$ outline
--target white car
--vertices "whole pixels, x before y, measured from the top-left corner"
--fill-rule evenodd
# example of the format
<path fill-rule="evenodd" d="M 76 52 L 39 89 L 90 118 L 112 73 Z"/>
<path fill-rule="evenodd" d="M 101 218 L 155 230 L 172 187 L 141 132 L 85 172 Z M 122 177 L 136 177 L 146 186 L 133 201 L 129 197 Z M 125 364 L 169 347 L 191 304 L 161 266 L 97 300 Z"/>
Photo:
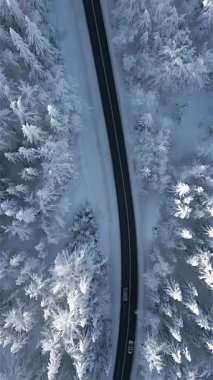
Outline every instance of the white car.
<path fill-rule="evenodd" d="M 127 302 L 128 300 L 128 288 L 126 287 L 123 288 L 122 298 L 124 302 Z"/>
<path fill-rule="evenodd" d="M 134 346 L 134 342 L 131 340 L 129 340 L 128 345 L 128 351 L 127 351 L 129 355 L 132 355 Z"/>

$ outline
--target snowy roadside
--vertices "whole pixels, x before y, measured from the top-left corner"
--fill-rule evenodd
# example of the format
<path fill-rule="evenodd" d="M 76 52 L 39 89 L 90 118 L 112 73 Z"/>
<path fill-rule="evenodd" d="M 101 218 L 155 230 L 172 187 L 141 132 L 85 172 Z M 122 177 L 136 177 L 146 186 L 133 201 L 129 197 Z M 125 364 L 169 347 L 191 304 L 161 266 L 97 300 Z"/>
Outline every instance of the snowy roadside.
<path fill-rule="evenodd" d="M 71 193 L 72 213 L 69 218 L 73 220 L 73 216 L 80 206 L 88 202 L 91 206 L 95 213 L 100 233 L 100 244 L 102 252 L 109 258 L 110 268 L 110 282 L 112 291 L 113 341 L 113 350 L 112 354 L 114 359 L 116 353 L 119 322 L 120 296 L 120 255 L 119 228 L 116 196 L 113 178 L 113 174 L 104 118 L 102 108 L 90 44 L 82 3 L 77 0 L 70 1 L 66 0 L 59 1 L 54 0 L 52 14 L 51 16 L 53 25 L 57 28 L 62 38 L 60 42 L 63 56 L 67 73 L 70 76 L 78 83 L 79 92 L 87 104 L 90 109 L 86 110 L 83 116 L 82 126 L 77 144 L 77 150 L 79 170 L 79 176 Z M 108 378 L 112 378 L 112 373 L 110 373 Z M 113 371 L 113 365 L 111 371 Z"/>
<path fill-rule="evenodd" d="M 110 14 L 111 13 L 112 5 L 110 1 L 101 0 L 102 7 L 108 36 L 108 40 L 111 56 L 117 89 L 117 93 L 119 101 L 121 114 L 125 137 L 130 177 L 136 222 L 138 250 L 138 277 L 139 281 L 138 298 L 138 323 L 136 333 L 136 337 L 134 362 L 132 372 L 132 380 L 137 380 L 137 366 L 139 351 L 139 346 L 141 343 L 138 338 L 140 337 L 139 330 L 141 329 L 140 324 L 140 319 L 143 318 L 143 290 L 142 275 L 144 271 L 144 265 L 145 253 L 148 249 L 152 240 L 152 228 L 156 225 L 158 218 L 158 214 L 159 202 L 154 193 L 143 199 L 139 193 L 135 167 L 133 159 L 134 155 L 134 149 L 132 133 L 134 122 L 134 117 L 130 106 L 127 92 L 121 70 L 118 63 L 116 53 L 112 41 Z"/>

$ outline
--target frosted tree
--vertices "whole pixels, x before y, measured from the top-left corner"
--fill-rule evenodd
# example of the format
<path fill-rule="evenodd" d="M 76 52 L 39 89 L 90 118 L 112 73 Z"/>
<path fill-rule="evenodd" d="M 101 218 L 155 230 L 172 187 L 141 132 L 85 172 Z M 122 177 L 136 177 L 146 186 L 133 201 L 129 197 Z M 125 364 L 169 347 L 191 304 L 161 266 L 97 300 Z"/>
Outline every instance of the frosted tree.
<path fill-rule="evenodd" d="M 186 358 L 188 362 L 191 362 L 192 361 L 191 354 L 189 348 L 185 345 L 183 345 L 182 350 L 182 355 Z"/>
<path fill-rule="evenodd" d="M 19 27 L 22 27 L 24 23 L 24 15 L 18 4 L 17 0 L 4 0 L 8 7 L 9 11 L 12 15 L 12 16 L 15 20 Z"/>
<path fill-rule="evenodd" d="M 52 211 L 54 211 L 56 207 L 55 204 L 60 194 L 49 186 L 44 186 L 46 187 L 43 187 L 36 192 L 36 197 L 40 210 L 45 214 L 43 215 L 47 215 Z"/>
<path fill-rule="evenodd" d="M 0 344 L 4 346 L 10 345 L 11 352 L 14 353 L 18 352 L 27 342 L 29 339 L 29 335 L 35 323 L 33 311 L 27 307 L 18 299 L 15 305 L 9 310 L 5 312 L 5 318 L 1 321 L 0 332 Z"/>
<path fill-rule="evenodd" d="M 184 228 L 182 229 L 181 229 L 179 233 L 181 238 L 188 240 L 191 240 L 193 236 L 192 231 L 190 229 Z"/>
<path fill-rule="evenodd" d="M 165 287 L 165 291 L 169 296 L 175 300 L 176 300 L 180 302 L 182 301 L 182 292 L 179 283 L 172 278 L 166 282 Z"/>
<path fill-rule="evenodd" d="M 186 204 L 180 200 L 179 199 L 175 199 L 175 214 L 174 212 L 175 217 L 182 219 L 188 219 L 190 216 L 192 209 Z"/>
<path fill-rule="evenodd" d="M 207 68 L 203 59 L 200 57 L 197 58 L 192 56 L 186 57 L 189 53 L 189 46 L 185 46 L 185 53 L 182 58 L 183 47 L 182 46 L 179 48 L 175 46 L 167 46 L 162 49 L 160 57 L 160 64 L 157 70 L 157 74 L 155 78 L 155 83 L 159 86 L 164 84 L 165 89 L 169 90 L 173 87 L 189 88 L 202 89 L 207 81 Z"/>
<path fill-rule="evenodd" d="M 64 132 L 63 128 L 63 124 L 60 119 L 60 115 L 56 108 L 53 105 L 49 104 L 48 103 L 47 109 L 50 121 L 51 129 L 52 127 L 53 131 L 60 135 L 60 134 Z"/>
<path fill-rule="evenodd" d="M 32 167 L 26 167 L 22 170 L 21 175 L 22 179 L 24 179 L 26 181 L 30 181 L 35 179 L 39 176 L 39 172 L 38 169 L 36 169 Z"/>
<path fill-rule="evenodd" d="M 184 294 L 187 294 L 185 295 L 193 298 L 195 297 L 198 297 L 198 291 L 193 282 L 185 281 L 187 282 L 183 283 L 182 289 L 183 289 Z"/>
<path fill-rule="evenodd" d="M 205 284 L 212 290 L 213 290 L 213 267 L 211 263 L 212 262 L 209 262 L 205 264 L 201 263 L 201 267 L 199 269 L 199 278 L 204 281 Z"/>
<path fill-rule="evenodd" d="M 22 130 L 24 135 L 30 143 L 34 143 L 32 142 L 38 143 L 43 140 L 45 135 L 44 134 L 40 127 L 34 125 L 30 125 L 27 123 L 23 125 L 22 126 Z"/>
<path fill-rule="evenodd" d="M 145 339 L 144 345 L 141 352 L 142 355 L 146 361 L 148 365 L 150 372 L 152 372 L 156 371 L 157 373 L 161 373 L 164 367 L 163 357 L 162 354 L 162 350 L 163 346 L 157 341 L 155 337 L 148 335 L 147 335 Z"/>
<path fill-rule="evenodd" d="M 48 365 L 48 373 L 47 371 L 48 376 L 48 380 L 54 380 L 59 370 L 59 368 L 61 364 L 61 353 L 56 351 L 50 351 L 50 357 Z"/>
<path fill-rule="evenodd" d="M 184 304 L 186 307 L 187 308 L 194 314 L 198 316 L 200 312 L 198 305 L 196 300 L 191 297 L 188 297 L 188 298 L 184 300 Z"/>
<path fill-rule="evenodd" d="M 137 144 L 135 150 L 136 158 L 138 165 L 139 175 L 142 179 L 142 180 L 150 177 L 151 175 L 152 169 L 152 163 L 154 159 L 153 153 L 153 145 L 154 145 L 152 132 L 151 131 L 153 123 L 152 115 L 150 114 L 144 114 L 139 120 L 136 126 L 137 136 Z"/>
<path fill-rule="evenodd" d="M 213 226 L 207 226 L 206 229 L 205 233 L 210 240 L 213 239 Z"/>
<path fill-rule="evenodd" d="M 16 215 L 16 219 L 17 219 L 22 222 L 22 221 L 26 223 L 27 224 L 33 223 L 36 219 L 36 210 L 32 208 L 27 208 L 23 209 L 23 208 L 19 210 Z"/>
<path fill-rule="evenodd" d="M 174 343 L 169 343 L 165 348 L 167 353 L 170 354 L 174 362 L 174 363 L 179 364 L 183 363 L 182 362 L 182 356 L 181 345 L 176 342 Z"/>
<path fill-rule="evenodd" d="M 138 175 L 143 187 L 150 187 L 162 192 L 165 188 L 169 180 L 169 177 L 167 173 L 168 159 L 168 152 L 170 140 L 170 136 L 171 124 L 169 119 L 161 118 L 159 123 L 163 128 L 159 128 L 156 124 L 151 113 L 147 113 L 142 115 L 138 121 L 135 128 L 136 139 L 135 156 L 136 166 L 138 171 Z"/>
<path fill-rule="evenodd" d="M 160 127 L 158 132 L 156 136 L 155 143 L 157 147 L 157 149 L 155 152 L 155 160 L 154 164 L 156 175 L 155 173 L 154 180 L 154 189 L 158 189 L 162 192 L 164 191 L 170 180 L 170 177 L 168 173 L 168 161 L 169 163 L 168 153 L 170 145 L 170 137 L 172 125 L 172 123 L 170 119 L 165 117 L 160 120 Z"/>
<path fill-rule="evenodd" d="M 12 268 L 15 267 L 15 268 L 19 267 L 20 263 L 25 259 L 25 255 L 22 251 L 22 254 L 16 254 L 12 256 L 10 260 L 10 264 Z"/>
<path fill-rule="evenodd" d="M 172 336 L 176 341 L 181 342 L 182 340 L 181 332 L 179 328 L 175 326 L 168 326 L 169 331 Z"/>
<path fill-rule="evenodd" d="M 29 46 L 33 46 L 35 50 L 37 56 L 41 56 L 43 59 L 47 59 L 47 55 L 49 58 L 50 59 L 54 52 L 53 47 L 50 43 L 42 34 L 37 25 L 26 16 L 25 15 L 27 40 L 28 40 Z"/>
<path fill-rule="evenodd" d="M 56 142 L 49 141 L 43 146 L 41 150 L 41 154 L 45 157 L 45 161 L 42 165 L 44 178 L 49 181 L 49 187 L 55 186 L 57 188 L 58 185 L 61 186 L 61 191 L 65 189 L 67 185 L 74 176 L 73 155 L 72 151 L 69 148 L 68 142 L 64 139 Z"/>
<path fill-rule="evenodd" d="M 7 216 L 9 217 L 13 217 L 15 216 L 17 212 L 17 208 L 18 206 L 16 201 L 11 199 L 5 199 L 0 205 L 1 213 L 3 213 Z"/>
<path fill-rule="evenodd" d="M 184 331 L 183 327 L 184 327 L 183 319 L 176 309 L 174 306 L 170 315 L 168 315 L 171 319 L 171 320 L 167 322 L 166 320 L 165 325 L 168 329 L 172 337 L 178 342 L 182 342 L 182 332 Z"/>
<path fill-rule="evenodd" d="M 114 24 L 116 25 L 117 29 L 116 34 L 114 38 L 115 43 L 119 48 L 126 45 L 126 44 L 131 43 L 137 38 L 140 33 L 140 21 L 143 22 L 145 21 L 138 17 L 143 13 L 144 9 L 145 11 L 143 1 L 139 0 L 139 1 L 135 0 L 125 1 L 120 0 L 116 2 L 115 7 L 113 11 Z"/>
<path fill-rule="evenodd" d="M 7 23 L 11 22 L 12 17 L 11 16 L 11 12 L 10 14 L 8 6 L 5 0 L 0 0 L 0 17 L 2 21 L 2 22 Z"/>
<path fill-rule="evenodd" d="M 6 191 L 8 194 L 13 195 L 17 197 L 22 197 L 26 195 L 27 195 L 27 194 L 29 190 L 29 188 L 25 185 L 21 184 L 17 185 L 11 183 L 7 188 Z"/>
<path fill-rule="evenodd" d="M 29 240 L 32 235 L 32 229 L 27 225 L 29 224 L 25 224 L 22 222 L 14 220 L 11 224 L 6 226 L 2 226 L 2 229 L 10 236 L 17 236 L 19 237 L 21 241 Z"/>
<path fill-rule="evenodd" d="M 162 316 L 164 314 L 166 316 L 171 318 L 173 316 L 174 308 L 174 307 L 168 299 L 164 299 L 162 298 L 159 306 L 159 310 Z"/>
<path fill-rule="evenodd" d="M 27 94 L 24 94 L 24 96 L 19 96 L 17 100 L 15 100 L 11 101 L 10 106 L 14 113 L 18 118 L 20 122 L 21 126 L 27 123 L 30 124 L 36 124 L 40 120 L 38 114 L 38 108 L 34 108 L 33 102 L 28 100 L 27 102 L 26 99 Z M 31 95 L 32 97 L 35 95 L 32 91 Z M 42 93 L 42 91 L 40 88 L 40 92 Z"/>
<path fill-rule="evenodd" d="M 1 152 L 3 152 L 8 149 L 13 149 L 14 146 L 16 142 L 17 137 L 16 132 L 16 121 L 14 116 L 10 108 L 10 88 L 12 85 L 10 78 L 6 77 L 4 73 L 3 72 L 3 67 L 0 66 L 0 79 L 1 83 L 0 90 L 0 108 L 1 124 L 0 128 L 1 136 L 0 148 Z"/>
<path fill-rule="evenodd" d="M 32 71 L 31 70 L 32 75 L 36 75 L 42 76 L 44 75 L 41 66 L 34 55 L 29 49 L 27 45 L 23 40 L 21 36 L 12 28 L 10 28 L 10 33 L 12 40 L 13 43 L 15 47 L 19 52 L 21 57 L 23 58 L 25 63 L 30 66 Z"/>
<path fill-rule="evenodd" d="M 25 287 L 25 294 L 29 296 L 31 298 L 35 298 L 36 300 L 40 297 L 41 298 L 43 294 L 45 285 L 45 281 L 43 279 L 41 275 L 38 275 L 34 273 L 31 276 L 30 274 L 31 280 L 31 281 L 29 285 Z"/>
<path fill-rule="evenodd" d="M 22 304 L 19 301 L 17 307 L 18 308 L 14 308 L 9 311 L 6 315 L 5 320 L 4 329 L 13 329 L 17 332 L 23 332 L 21 331 L 27 332 L 31 331 L 33 327 L 34 323 L 33 313 L 30 311 L 24 309 Z"/>
<path fill-rule="evenodd" d="M 197 253 L 191 256 L 187 259 L 187 263 L 194 267 L 198 268 L 198 274 L 200 279 L 204 281 L 204 282 L 209 288 L 213 290 L 213 268 L 212 264 L 211 259 L 213 255 L 210 250 L 205 250 L 199 249 Z"/>
<path fill-rule="evenodd" d="M 200 314 L 195 317 L 195 320 L 197 324 L 200 328 L 205 330 L 207 331 L 211 331 L 211 324 L 209 316 L 207 315 L 201 310 L 199 313 Z"/>
<path fill-rule="evenodd" d="M 0 269 L 0 280 L 4 278 L 8 273 L 9 263 L 9 256 L 8 252 L 2 251 L 1 250 L 0 257 L 0 264 L 1 268 Z"/>
<path fill-rule="evenodd" d="M 189 185 L 185 183 L 181 182 L 180 182 L 175 186 L 174 187 L 175 192 L 179 197 L 180 198 L 181 198 L 189 193 L 190 189 Z"/>
<path fill-rule="evenodd" d="M 35 273 L 39 271 L 39 267 L 42 274 L 42 268 L 43 270 L 41 263 L 38 259 L 39 258 L 31 257 L 26 257 L 24 256 L 22 251 L 23 261 L 20 267 L 19 267 L 16 280 L 16 285 L 20 285 L 19 286 L 23 284 L 26 285 L 28 282 L 31 283 L 31 279 L 33 281 L 35 274 Z"/>
<path fill-rule="evenodd" d="M 36 161 L 39 157 L 40 159 L 40 154 L 38 150 L 34 148 L 30 148 L 20 147 L 18 150 L 18 157 L 21 157 L 19 158 L 25 160 L 30 163 Z"/>

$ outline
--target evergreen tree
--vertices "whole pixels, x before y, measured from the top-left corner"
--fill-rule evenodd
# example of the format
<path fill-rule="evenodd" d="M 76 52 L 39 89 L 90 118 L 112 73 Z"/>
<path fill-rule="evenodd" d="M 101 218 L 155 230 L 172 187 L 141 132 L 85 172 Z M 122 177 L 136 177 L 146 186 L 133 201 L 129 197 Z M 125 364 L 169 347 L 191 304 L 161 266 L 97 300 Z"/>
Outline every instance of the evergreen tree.
<path fill-rule="evenodd" d="M 45 57 L 45 60 L 53 58 L 52 56 L 54 52 L 53 46 L 51 46 L 50 42 L 43 36 L 37 25 L 26 16 L 25 15 L 26 26 L 26 30 L 27 38 L 29 45 L 34 47 L 36 55 L 39 57 L 40 56 L 44 59 Z"/>
<path fill-rule="evenodd" d="M 10 33 L 12 40 L 13 43 L 15 47 L 19 52 L 20 55 L 23 59 L 26 65 L 29 65 L 31 68 L 31 73 L 30 73 L 32 76 L 39 75 L 41 78 L 44 74 L 42 68 L 42 67 L 34 55 L 29 49 L 27 45 L 23 40 L 21 36 L 12 28 L 10 28 Z"/>

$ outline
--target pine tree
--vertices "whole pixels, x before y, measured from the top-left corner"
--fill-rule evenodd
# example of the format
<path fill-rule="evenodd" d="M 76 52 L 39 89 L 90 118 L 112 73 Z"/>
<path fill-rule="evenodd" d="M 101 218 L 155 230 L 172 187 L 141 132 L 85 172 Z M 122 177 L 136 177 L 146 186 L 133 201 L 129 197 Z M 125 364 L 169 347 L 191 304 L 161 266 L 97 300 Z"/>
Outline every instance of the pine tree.
<path fill-rule="evenodd" d="M 21 36 L 12 28 L 10 28 L 10 33 L 12 40 L 13 43 L 15 47 L 19 52 L 20 55 L 23 59 L 26 64 L 30 66 L 31 70 L 31 74 L 34 75 L 32 76 L 39 75 L 41 78 L 44 74 L 41 66 L 34 55 L 29 49 L 27 45 L 23 40 Z"/>
<path fill-rule="evenodd" d="M 167 281 L 165 287 L 165 291 L 169 296 L 175 300 L 179 301 L 180 303 L 182 300 L 182 292 L 179 284 L 175 279 L 171 279 Z"/>
<path fill-rule="evenodd" d="M 145 9 L 144 8 L 143 1 L 139 0 L 135 0 L 125 1 L 120 0 L 116 2 L 115 7 L 113 11 L 114 23 L 118 29 L 114 41 L 119 48 L 133 42 L 138 36 L 140 32 L 140 22 L 144 21 L 139 17 Z"/>
<path fill-rule="evenodd" d="M 22 222 L 14 220 L 12 223 L 6 226 L 2 226 L 2 228 L 8 235 L 9 236 L 17 236 L 19 237 L 21 241 L 29 240 L 32 235 L 32 229 L 26 224 Z"/>
<path fill-rule="evenodd" d="M 8 7 L 9 11 L 17 24 L 20 27 L 22 27 L 24 23 L 24 15 L 20 8 L 18 3 L 17 0 L 4 0 Z"/>
<path fill-rule="evenodd" d="M 52 59 L 53 52 L 54 54 L 53 48 L 50 43 L 46 38 L 42 36 L 41 32 L 35 23 L 32 21 L 26 16 L 25 15 L 27 40 L 28 40 L 29 46 L 33 46 L 38 57 L 40 56 L 44 59 L 46 60 L 48 56 L 50 60 L 51 57 Z"/>
<path fill-rule="evenodd" d="M 54 380 L 57 374 L 58 374 L 59 368 L 61 364 L 61 354 L 59 352 L 55 351 L 51 351 L 50 353 L 50 357 L 48 365 L 48 380 Z"/>
<path fill-rule="evenodd" d="M 39 127 L 35 125 L 30 125 L 27 123 L 23 125 L 22 126 L 22 130 L 24 135 L 31 144 L 35 142 L 36 143 L 38 143 L 43 140 L 44 142 L 44 136 L 45 136 L 43 132 L 40 127 Z"/>
<path fill-rule="evenodd" d="M 161 373 L 164 367 L 164 365 L 162 355 L 162 346 L 156 339 L 156 338 L 149 335 L 147 335 L 145 339 L 144 346 L 142 350 L 142 354 L 148 365 L 151 373 L 155 371 L 157 371 L 157 373 Z"/>
<path fill-rule="evenodd" d="M 19 210 L 16 215 L 16 219 L 17 219 L 22 222 L 22 221 L 26 223 L 27 224 L 31 224 L 29 223 L 35 222 L 36 218 L 36 210 L 32 208 L 27 208 L 23 209 L 24 208 L 20 209 Z"/>

